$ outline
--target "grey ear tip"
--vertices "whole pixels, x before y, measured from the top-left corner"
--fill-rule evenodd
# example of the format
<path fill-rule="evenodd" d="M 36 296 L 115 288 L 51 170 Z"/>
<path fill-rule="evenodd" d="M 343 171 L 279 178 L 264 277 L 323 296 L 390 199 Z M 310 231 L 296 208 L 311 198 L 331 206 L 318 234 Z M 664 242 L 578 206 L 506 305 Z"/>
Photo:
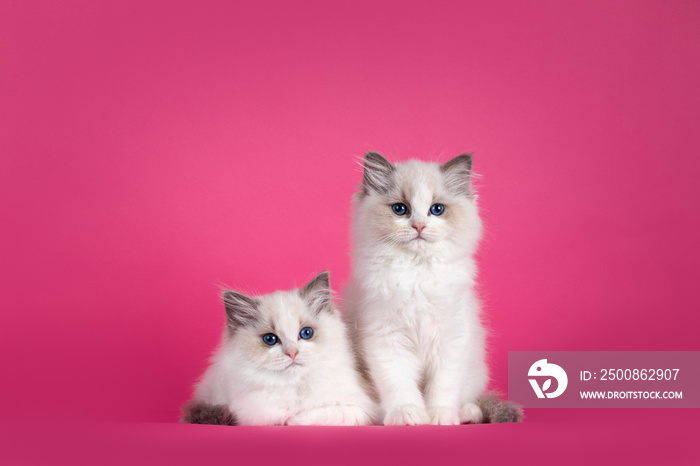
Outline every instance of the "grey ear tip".
<path fill-rule="evenodd" d="M 323 282 L 325 284 L 329 284 L 330 282 L 330 273 L 328 270 L 324 270 L 318 274 L 314 280 L 315 281 Z"/>
<path fill-rule="evenodd" d="M 233 290 L 227 289 L 226 289 L 222 291 L 221 296 L 224 298 L 231 298 L 239 296 L 241 294 Z"/>
<path fill-rule="evenodd" d="M 368 161 L 382 164 L 383 165 L 387 165 L 391 166 L 392 165 L 388 160 L 388 159 L 379 153 L 374 151 L 367 151 L 365 155 L 365 161 Z"/>
<path fill-rule="evenodd" d="M 313 290 L 326 289 L 330 289 L 330 274 L 327 270 L 319 273 L 308 283 L 300 290 L 301 294 L 304 295 L 311 292 Z"/>
<path fill-rule="evenodd" d="M 464 153 L 455 157 L 441 165 L 441 169 L 444 171 L 448 171 L 453 169 L 453 167 L 464 166 L 471 171 L 473 164 L 473 154 L 469 153 Z"/>
<path fill-rule="evenodd" d="M 227 289 L 223 290 L 221 296 L 225 304 L 241 303 L 245 303 L 249 305 L 255 306 L 257 303 L 257 299 L 252 297 L 247 296 L 234 290 Z"/>

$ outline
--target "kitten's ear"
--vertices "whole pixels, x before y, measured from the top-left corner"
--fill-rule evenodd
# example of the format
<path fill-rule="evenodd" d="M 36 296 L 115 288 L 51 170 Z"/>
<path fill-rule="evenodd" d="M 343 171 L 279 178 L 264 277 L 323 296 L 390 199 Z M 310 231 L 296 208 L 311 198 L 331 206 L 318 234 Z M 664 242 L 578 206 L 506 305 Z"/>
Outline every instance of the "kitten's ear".
<path fill-rule="evenodd" d="M 301 296 L 315 313 L 326 312 L 333 312 L 334 310 L 332 299 L 332 293 L 330 287 L 329 276 L 329 272 L 325 271 L 318 275 L 302 289 L 300 291 Z"/>
<path fill-rule="evenodd" d="M 227 321 L 227 325 L 231 332 L 235 331 L 237 328 L 248 325 L 256 321 L 258 317 L 258 307 L 259 303 L 257 300 L 231 290 L 225 290 L 222 295 L 225 307 Z"/>
<path fill-rule="evenodd" d="M 443 174 L 447 187 L 454 192 L 470 196 L 472 195 L 471 179 L 472 177 L 472 154 L 462 154 L 440 166 L 441 171 Z"/>
<path fill-rule="evenodd" d="M 369 191 L 374 191 L 380 194 L 384 194 L 390 191 L 393 183 L 393 174 L 395 167 L 385 158 L 381 155 L 375 152 L 367 152 L 364 159 L 363 166 L 363 182 L 362 187 L 365 194 L 369 193 Z"/>

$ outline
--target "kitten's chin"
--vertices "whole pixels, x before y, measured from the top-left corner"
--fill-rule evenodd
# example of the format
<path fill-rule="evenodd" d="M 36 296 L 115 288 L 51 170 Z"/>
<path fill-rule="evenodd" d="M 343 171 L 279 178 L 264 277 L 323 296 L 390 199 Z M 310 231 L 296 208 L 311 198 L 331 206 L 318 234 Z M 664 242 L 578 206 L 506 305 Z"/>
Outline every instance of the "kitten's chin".
<path fill-rule="evenodd" d="M 432 242 L 431 240 L 426 238 L 422 236 L 416 236 L 411 239 L 404 242 L 404 247 L 413 252 L 423 252 L 428 250 Z"/>
<path fill-rule="evenodd" d="M 295 376 L 305 371 L 305 365 L 296 361 L 289 364 L 278 370 L 281 373 L 290 375 Z"/>
<path fill-rule="evenodd" d="M 305 365 L 302 363 L 296 361 L 291 363 L 281 362 L 269 365 L 265 367 L 268 371 L 279 374 L 297 374 L 303 372 L 305 369 Z"/>

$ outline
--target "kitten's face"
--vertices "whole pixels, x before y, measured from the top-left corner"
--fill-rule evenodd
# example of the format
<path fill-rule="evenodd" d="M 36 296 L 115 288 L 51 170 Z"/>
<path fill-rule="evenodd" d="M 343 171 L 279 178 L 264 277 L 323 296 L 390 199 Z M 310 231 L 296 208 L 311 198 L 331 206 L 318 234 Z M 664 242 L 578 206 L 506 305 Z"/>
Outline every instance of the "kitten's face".
<path fill-rule="evenodd" d="M 236 360 L 256 370 L 277 372 L 295 376 L 305 373 L 309 368 L 318 364 L 337 330 L 338 317 L 332 303 L 327 273 L 322 273 L 302 290 L 288 291 L 281 291 L 255 298 L 250 298 L 231 291 L 224 292 L 229 330 L 232 332 L 231 346 L 236 355 Z"/>
<path fill-rule="evenodd" d="M 473 249 L 479 237 L 481 226 L 471 190 L 471 157 L 460 156 L 441 166 L 436 163 L 413 161 L 392 165 L 378 154 L 369 153 L 365 159 L 362 192 L 356 196 L 356 219 L 355 232 L 357 236 L 374 244 L 392 246 L 419 254 L 427 254 L 456 252 L 466 248 Z"/>

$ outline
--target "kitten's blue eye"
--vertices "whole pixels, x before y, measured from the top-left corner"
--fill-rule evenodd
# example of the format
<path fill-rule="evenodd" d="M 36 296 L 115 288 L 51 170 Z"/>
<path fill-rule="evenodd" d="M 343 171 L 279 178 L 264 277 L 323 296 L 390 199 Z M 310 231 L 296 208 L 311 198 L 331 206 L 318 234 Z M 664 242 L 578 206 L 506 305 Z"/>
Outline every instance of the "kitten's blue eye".
<path fill-rule="evenodd" d="M 303 339 L 310 339 L 313 335 L 314 332 L 312 328 L 308 327 L 304 327 L 300 332 L 299 336 Z"/>
<path fill-rule="evenodd" d="M 278 337 L 274 334 L 270 333 L 263 335 L 262 339 L 265 344 L 271 346 L 275 345 L 278 341 Z"/>
<path fill-rule="evenodd" d="M 406 214 L 407 210 L 407 208 L 405 204 L 401 203 L 397 203 L 392 205 L 392 209 L 395 214 L 401 216 Z"/>
<path fill-rule="evenodd" d="M 437 204 L 433 204 L 430 208 L 430 213 L 437 216 L 441 215 L 444 211 L 446 207 L 442 204 L 436 203 Z"/>

